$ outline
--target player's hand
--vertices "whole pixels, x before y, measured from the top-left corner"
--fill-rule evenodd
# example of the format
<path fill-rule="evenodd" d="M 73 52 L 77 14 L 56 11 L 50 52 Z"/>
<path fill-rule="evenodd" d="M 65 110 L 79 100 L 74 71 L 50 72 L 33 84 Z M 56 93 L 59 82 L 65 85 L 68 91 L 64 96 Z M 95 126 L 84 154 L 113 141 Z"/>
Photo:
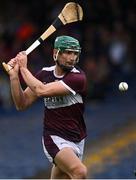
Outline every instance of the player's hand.
<path fill-rule="evenodd" d="M 12 76 L 13 75 L 18 75 L 19 69 L 19 65 L 18 65 L 16 57 L 14 58 L 13 58 L 8 62 L 8 66 L 9 64 L 12 68 L 13 69 L 9 70 L 8 74 Z"/>
<path fill-rule="evenodd" d="M 27 56 L 25 52 L 26 51 L 21 51 L 23 52 L 19 52 L 16 57 L 17 59 L 18 64 L 20 68 L 25 67 L 23 68 L 27 68 Z"/>

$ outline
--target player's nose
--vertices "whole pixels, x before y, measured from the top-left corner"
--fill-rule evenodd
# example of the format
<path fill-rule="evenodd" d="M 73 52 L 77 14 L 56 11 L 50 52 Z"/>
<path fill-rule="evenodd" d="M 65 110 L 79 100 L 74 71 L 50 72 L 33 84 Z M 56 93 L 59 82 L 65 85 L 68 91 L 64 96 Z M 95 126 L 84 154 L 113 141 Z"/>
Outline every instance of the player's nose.
<path fill-rule="evenodd" d="M 73 61 L 77 58 L 77 55 L 73 52 L 71 52 L 70 56 L 70 60 Z"/>

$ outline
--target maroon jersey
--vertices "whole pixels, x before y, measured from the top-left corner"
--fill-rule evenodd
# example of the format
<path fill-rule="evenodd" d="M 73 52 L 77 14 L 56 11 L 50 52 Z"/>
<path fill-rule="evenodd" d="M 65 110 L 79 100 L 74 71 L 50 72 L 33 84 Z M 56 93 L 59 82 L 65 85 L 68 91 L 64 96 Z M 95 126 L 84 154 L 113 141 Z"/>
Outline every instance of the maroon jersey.
<path fill-rule="evenodd" d="M 84 110 L 84 101 L 86 94 L 86 77 L 83 71 L 80 70 L 76 68 L 74 68 L 68 73 L 63 76 L 57 76 L 55 73 L 55 66 L 50 66 L 52 67 L 47 67 L 42 69 L 41 71 L 37 73 L 36 77 L 41 81 L 44 83 L 49 83 L 55 81 L 60 81 L 70 92 L 70 94 L 68 95 L 52 97 L 44 97 L 45 112 L 44 115 L 44 134 L 56 135 L 61 137 L 70 141 L 77 142 L 81 141 L 85 136 L 86 138 L 86 129 L 84 120 L 83 116 Z"/>

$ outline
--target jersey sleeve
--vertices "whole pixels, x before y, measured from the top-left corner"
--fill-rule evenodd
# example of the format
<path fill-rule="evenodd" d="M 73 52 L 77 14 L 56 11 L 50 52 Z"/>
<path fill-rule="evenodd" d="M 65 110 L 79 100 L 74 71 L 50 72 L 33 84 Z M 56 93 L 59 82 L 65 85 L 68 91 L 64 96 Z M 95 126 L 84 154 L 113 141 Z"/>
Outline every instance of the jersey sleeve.
<path fill-rule="evenodd" d="M 86 89 L 86 77 L 84 73 L 71 73 L 69 74 L 63 79 L 61 81 L 66 88 L 74 94 L 79 93 L 85 93 Z"/>
<path fill-rule="evenodd" d="M 39 70 L 41 71 L 38 71 L 35 75 L 36 78 L 42 82 L 44 82 L 44 77 L 43 79 L 44 75 L 44 71 L 43 70 Z"/>

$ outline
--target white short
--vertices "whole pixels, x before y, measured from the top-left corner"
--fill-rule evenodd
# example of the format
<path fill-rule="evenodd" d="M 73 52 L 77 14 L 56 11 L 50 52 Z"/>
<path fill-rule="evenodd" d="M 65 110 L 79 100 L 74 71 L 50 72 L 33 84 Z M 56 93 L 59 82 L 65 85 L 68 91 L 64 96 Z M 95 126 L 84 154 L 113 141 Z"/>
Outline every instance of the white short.
<path fill-rule="evenodd" d="M 77 143 L 72 142 L 64 139 L 58 136 L 54 135 L 48 135 L 48 137 L 46 139 L 42 138 L 42 141 L 44 152 L 46 156 L 50 162 L 54 162 L 53 161 L 57 153 L 62 149 L 66 147 L 71 147 L 75 153 L 79 158 L 81 160 L 82 160 L 84 148 L 84 144 L 85 140 L 84 139 Z"/>

